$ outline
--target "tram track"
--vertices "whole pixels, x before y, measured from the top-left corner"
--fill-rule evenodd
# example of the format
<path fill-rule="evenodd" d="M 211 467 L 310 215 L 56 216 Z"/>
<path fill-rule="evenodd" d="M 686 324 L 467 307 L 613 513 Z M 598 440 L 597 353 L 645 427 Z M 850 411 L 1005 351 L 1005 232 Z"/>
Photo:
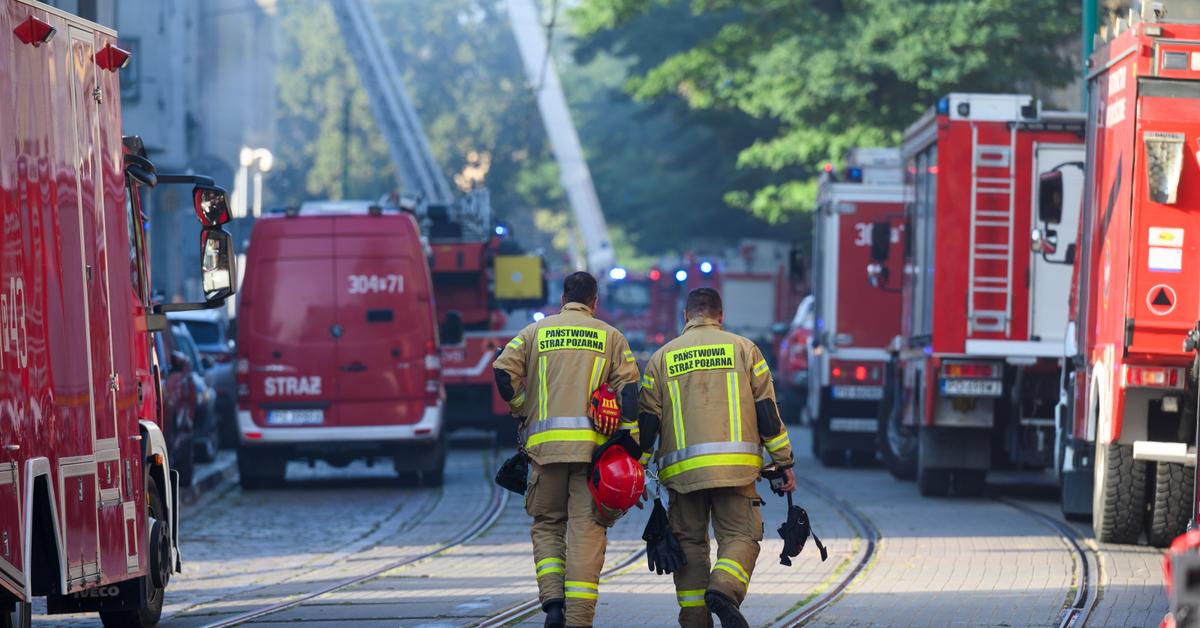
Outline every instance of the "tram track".
<path fill-rule="evenodd" d="M 1055 624 L 1060 628 L 1077 628 L 1086 625 L 1102 589 L 1099 578 L 1099 560 L 1093 549 L 1087 546 L 1083 537 L 1068 524 L 1028 506 L 1006 498 L 996 498 L 997 502 L 1001 503 L 1031 518 L 1055 532 L 1071 553 L 1074 561 L 1074 581 L 1072 585 L 1073 594 L 1065 601 Z"/>
<path fill-rule="evenodd" d="M 797 607 L 789 611 L 770 625 L 789 628 L 806 624 L 823 611 L 838 602 L 843 596 L 846 590 L 866 569 L 870 565 L 877 555 L 882 533 L 866 515 L 839 497 L 830 489 L 812 480 L 798 477 L 797 482 L 819 498 L 834 507 L 850 524 L 857 536 L 864 544 L 862 551 L 855 557 L 848 568 L 827 587 L 818 591 L 812 598 L 805 601 Z"/>
<path fill-rule="evenodd" d="M 291 596 L 286 599 L 210 623 L 204 624 L 205 628 L 225 628 L 239 625 L 283 612 L 320 598 L 355 586 L 377 578 L 394 570 L 430 559 L 468 543 L 485 533 L 501 516 L 507 504 L 508 492 L 490 482 L 490 495 L 485 505 L 467 525 L 451 538 L 425 551 L 388 562 L 383 566 L 318 587 L 305 593 Z M 406 531 L 418 528 L 420 524 L 435 508 L 426 510 L 420 521 L 413 521 L 404 527 Z M 490 468 L 494 452 L 482 463 L 485 469 Z M 444 493 L 439 491 L 439 500 Z"/>

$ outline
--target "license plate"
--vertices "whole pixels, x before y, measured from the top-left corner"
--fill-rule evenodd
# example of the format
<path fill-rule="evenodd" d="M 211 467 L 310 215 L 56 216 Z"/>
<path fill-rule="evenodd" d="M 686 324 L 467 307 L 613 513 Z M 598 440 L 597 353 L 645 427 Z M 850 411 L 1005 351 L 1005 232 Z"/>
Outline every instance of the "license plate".
<path fill-rule="evenodd" d="M 942 381 L 942 391 L 945 395 L 970 396 L 999 397 L 1002 393 L 1002 382 L 998 380 L 947 379 Z"/>
<path fill-rule="evenodd" d="M 324 419 L 323 410 L 319 409 L 286 409 L 282 410 L 272 410 L 268 412 L 267 422 L 271 425 L 317 425 L 322 424 Z"/>
<path fill-rule="evenodd" d="M 883 391 L 882 387 L 874 386 L 833 386 L 831 393 L 833 398 L 841 400 L 865 400 L 876 401 L 883 399 Z"/>

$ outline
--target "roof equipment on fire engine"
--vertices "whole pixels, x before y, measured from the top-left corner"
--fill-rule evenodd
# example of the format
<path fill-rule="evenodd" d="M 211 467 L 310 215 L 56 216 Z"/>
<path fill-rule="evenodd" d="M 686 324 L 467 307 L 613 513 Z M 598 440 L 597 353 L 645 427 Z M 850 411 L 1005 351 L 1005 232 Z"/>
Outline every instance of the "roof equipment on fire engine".
<path fill-rule="evenodd" d="M 612 434 L 616 429 L 621 419 L 619 404 L 615 393 L 607 384 L 603 384 L 594 391 L 590 400 L 590 409 L 589 414 L 596 431 L 607 435 Z"/>
<path fill-rule="evenodd" d="M 495 477 L 495 483 L 499 486 L 516 494 L 524 495 L 528 486 L 529 458 L 522 449 L 503 462 Z"/>
<path fill-rule="evenodd" d="M 638 460 L 641 453 L 640 446 L 628 430 L 621 430 L 606 442 L 595 449 L 588 471 L 587 483 L 595 504 L 597 522 L 606 527 L 610 527 L 633 506 L 637 505 L 645 490 L 645 473 Z"/>

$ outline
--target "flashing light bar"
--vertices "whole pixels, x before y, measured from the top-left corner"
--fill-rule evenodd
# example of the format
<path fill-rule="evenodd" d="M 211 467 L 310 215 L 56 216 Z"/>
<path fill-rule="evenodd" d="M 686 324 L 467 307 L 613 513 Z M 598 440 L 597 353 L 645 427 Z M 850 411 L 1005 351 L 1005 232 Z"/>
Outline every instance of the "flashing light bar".
<path fill-rule="evenodd" d="M 651 281 L 657 281 L 661 279 L 662 274 L 659 269 L 655 268 L 649 272 L 649 277 Z"/>
<path fill-rule="evenodd" d="M 701 273 L 706 274 L 706 275 L 712 272 L 714 268 L 712 263 L 708 261 L 703 261 L 700 265 L 700 269 Z"/>
<path fill-rule="evenodd" d="M 959 362 L 945 362 L 942 367 L 942 377 L 956 379 L 970 378 L 975 379 L 996 379 L 1001 378 L 1000 365 L 997 363 Z"/>
<path fill-rule="evenodd" d="M 1183 388 L 1184 376 L 1182 367 L 1158 367 L 1125 365 L 1123 369 L 1124 373 L 1124 387 L 1155 388 Z"/>
<path fill-rule="evenodd" d="M 685 269 L 680 269 L 676 271 L 674 276 L 676 281 L 680 283 L 686 282 L 688 278 L 688 273 Z"/>
<path fill-rule="evenodd" d="M 615 267 L 609 270 L 609 276 L 611 280 L 617 281 L 624 280 L 627 276 L 627 272 L 625 268 L 619 267 Z"/>

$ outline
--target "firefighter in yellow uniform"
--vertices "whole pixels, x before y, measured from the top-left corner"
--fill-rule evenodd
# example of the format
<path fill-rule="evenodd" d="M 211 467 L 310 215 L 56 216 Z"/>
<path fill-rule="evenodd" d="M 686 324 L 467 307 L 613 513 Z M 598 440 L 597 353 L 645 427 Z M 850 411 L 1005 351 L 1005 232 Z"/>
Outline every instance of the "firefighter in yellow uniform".
<path fill-rule="evenodd" d="M 606 544 L 606 528 L 598 521 L 585 476 L 594 451 L 608 437 L 596 430 L 588 414 L 592 395 L 603 383 L 625 399 L 623 411 L 634 415 L 639 374 L 635 357 L 622 333 L 592 315 L 597 302 L 597 282 L 589 273 L 577 272 L 565 277 L 561 312 L 527 326 L 504 349 L 493 365 L 498 389 L 515 416 L 523 417 L 522 430 L 524 446 L 532 462 L 525 508 L 533 520 L 531 528 L 536 577 L 547 626 L 568 626 L 590 626 L 594 615 Z M 620 427 L 633 430 L 637 421 L 622 419 Z"/>
<path fill-rule="evenodd" d="M 669 489 L 669 520 L 686 556 L 688 565 L 674 574 L 681 627 L 711 627 L 711 612 L 716 614 L 724 627 L 747 625 L 739 610 L 748 588 L 763 537 L 761 500 L 754 486 L 764 464 L 763 449 L 785 473 L 784 491 L 794 491 L 793 456 L 788 434 L 780 418 L 769 368 L 759 349 L 750 340 L 722 329 L 723 305 L 717 291 L 704 287 L 688 294 L 684 315 L 687 322 L 682 334 L 658 350 L 649 361 L 641 383 L 640 416 L 644 426 L 658 424 L 661 437 L 656 455 L 659 481 Z M 718 546 L 716 563 L 710 565 L 708 531 L 711 520 Z M 644 449 L 652 447 L 652 428 L 642 427 Z"/>

